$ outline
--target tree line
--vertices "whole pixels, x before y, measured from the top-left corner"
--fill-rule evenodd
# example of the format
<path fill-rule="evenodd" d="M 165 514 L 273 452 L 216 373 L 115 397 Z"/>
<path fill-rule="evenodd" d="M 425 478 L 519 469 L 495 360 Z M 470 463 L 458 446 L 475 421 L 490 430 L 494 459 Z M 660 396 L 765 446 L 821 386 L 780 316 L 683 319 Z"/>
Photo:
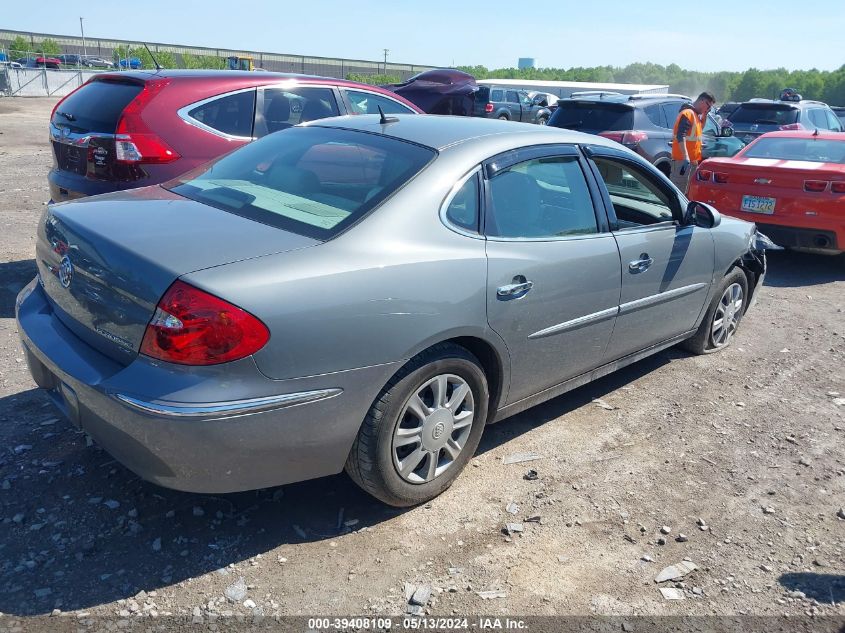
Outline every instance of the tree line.
<path fill-rule="evenodd" d="M 530 68 L 526 69 L 506 68 L 491 70 L 483 66 L 462 66 L 457 68 L 479 79 L 513 79 L 596 82 L 605 83 L 669 84 L 669 92 L 694 96 L 705 90 L 713 93 L 718 102 L 733 101 L 743 101 L 753 98 L 776 98 L 785 87 L 794 88 L 806 99 L 816 99 L 832 105 L 845 105 L 845 64 L 833 71 L 820 71 L 816 69 L 790 71 L 786 69 L 762 70 L 753 68 L 740 72 L 723 71 L 715 72 L 704 72 L 685 70 L 676 64 L 666 66 L 650 63 L 634 63 L 624 67 L 611 66 L 562 68 Z"/>

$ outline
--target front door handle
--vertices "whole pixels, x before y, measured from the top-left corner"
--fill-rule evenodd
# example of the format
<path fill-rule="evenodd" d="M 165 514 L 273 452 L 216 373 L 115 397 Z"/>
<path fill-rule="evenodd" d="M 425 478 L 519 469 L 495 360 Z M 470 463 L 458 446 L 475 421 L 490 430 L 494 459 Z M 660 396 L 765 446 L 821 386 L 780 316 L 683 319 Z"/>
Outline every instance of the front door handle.
<path fill-rule="evenodd" d="M 514 278 L 514 283 L 498 287 L 497 290 L 497 296 L 505 298 L 518 297 L 524 295 L 533 288 L 533 282 L 525 279 L 526 278 L 520 276 L 522 279 Z"/>
<path fill-rule="evenodd" d="M 629 262 L 629 272 L 636 274 L 639 273 L 645 272 L 654 262 L 653 258 L 649 257 L 648 253 L 644 253 L 640 255 L 640 259 Z"/>

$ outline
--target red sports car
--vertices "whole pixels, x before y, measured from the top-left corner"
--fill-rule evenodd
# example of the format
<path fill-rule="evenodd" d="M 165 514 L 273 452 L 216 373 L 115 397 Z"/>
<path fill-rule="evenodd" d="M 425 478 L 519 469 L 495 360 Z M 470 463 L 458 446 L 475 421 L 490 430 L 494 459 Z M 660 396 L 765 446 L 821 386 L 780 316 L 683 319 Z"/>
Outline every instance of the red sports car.
<path fill-rule="evenodd" d="M 845 251 L 845 133 L 801 130 L 772 132 L 764 134 L 733 157 L 708 159 L 701 163 L 690 184 L 688 198 L 714 205 L 724 214 L 755 222 L 763 233 L 782 246 L 823 251 L 833 253 Z"/>

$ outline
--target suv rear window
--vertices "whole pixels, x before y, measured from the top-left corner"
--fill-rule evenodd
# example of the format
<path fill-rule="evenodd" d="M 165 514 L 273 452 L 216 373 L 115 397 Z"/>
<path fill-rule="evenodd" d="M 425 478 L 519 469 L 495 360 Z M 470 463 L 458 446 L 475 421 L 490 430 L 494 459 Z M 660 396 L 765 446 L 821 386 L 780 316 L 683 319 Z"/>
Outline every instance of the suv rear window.
<path fill-rule="evenodd" d="M 759 124 L 782 125 L 794 123 L 798 121 L 799 117 L 799 110 L 795 108 L 785 105 L 773 104 L 741 104 L 734 112 L 729 115 L 729 121 L 736 123 L 746 123 Z"/>
<path fill-rule="evenodd" d="M 435 156 L 434 150 L 396 139 L 357 131 L 309 126 L 288 128 L 267 136 L 164 186 L 177 194 L 259 222 L 318 239 L 330 239 L 376 207 L 422 170 Z"/>
<path fill-rule="evenodd" d="M 632 107 L 620 104 L 569 101 L 560 101 L 557 108 L 547 124 L 552 126 L 590 132 L 600 132 L 614 130 L 629 130 L 634 128 L 634 113 Z"/>
<path fill-rule="evenodd" d="M 118 120 L 125 107 L 142 91 L 142 84 L 110 81 L 90 81 L 60 103 L 53 118 L 53 122 L 64 127 L 69 127 L 73 133 L 95 132 L 113 134 L 116 129 Z"/>

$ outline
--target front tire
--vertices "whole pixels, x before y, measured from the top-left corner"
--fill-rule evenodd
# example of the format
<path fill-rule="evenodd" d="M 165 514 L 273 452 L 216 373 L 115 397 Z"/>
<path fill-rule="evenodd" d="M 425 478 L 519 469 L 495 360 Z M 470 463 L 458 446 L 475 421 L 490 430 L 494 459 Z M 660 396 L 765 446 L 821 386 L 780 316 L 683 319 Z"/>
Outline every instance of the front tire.
<path fill-rule="evenodd" d="M 537 123 L 539 125 L 547 125 L 548 121 L 548 118 L 546 117 L 539 117 Z"/>
<path fill-rule="evenodd" d="M 738 327 L 746 308 L 749 297 L 747 279 L 743 271 L 738 268 L 734 268 L 726 275 L 706 312 L 699 329 L 693 337 L 681 343 L 683 348 L 696 354 L 705 354 L 719 351 L 729 345 Z"/>
<path fill-rule="evenodd" d="M 373 496 L 390 505 L 404 507 L 423 503 L 437 496 L 452 484 L 476 450 L 486 423 L 489 395 L 486 377 L 477 358 L 464 348 L 451 344 L 439 344 L 410 360 L 386 385 L 368 412 L 347 459 L 346 470 L 355 483 Z"/>

